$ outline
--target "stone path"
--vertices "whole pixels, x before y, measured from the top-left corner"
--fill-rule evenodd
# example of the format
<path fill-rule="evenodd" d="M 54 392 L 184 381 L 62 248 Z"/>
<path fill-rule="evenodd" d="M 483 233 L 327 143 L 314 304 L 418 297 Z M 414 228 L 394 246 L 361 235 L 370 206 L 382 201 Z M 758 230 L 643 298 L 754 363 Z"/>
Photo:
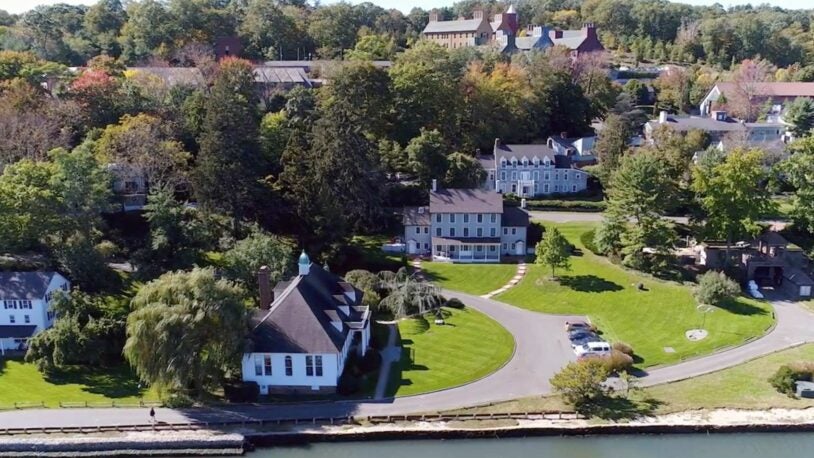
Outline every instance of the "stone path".
<path fill-rule="evenodd" d="M 524 261 L 518 264 L 516 273 L 514 277 L 511 278 L 507 284 L 496 290 L 483 295 L 480 297 L 489 299 L 496 295 L 500 294 L 517 285 L 520 281 L 524 277 L 527 270 L 527 265 Z"/>
<path fill-rule="evenodd" d="M 415 258 L 410 261 L 410 265 L 412 266 L 414 273 L 415 277 L 419 280 L 424 280 L 425 278 L 422 269 L 422 258 Z"/>
<path fill-rule="evenodd" d="M 391 365 L 399 362 L 402 351 L 401 347 L 396 345 L 396 339 L 398 334 L 396 322 L 390 322 L 386 323 L 389 330 L 387 345 L 380 351 L 382 357 L 382 361 L 378 379 L 374 396 L 374 400 L 380 400 L 385 398 L 386 390 L 388 384 Z"/>

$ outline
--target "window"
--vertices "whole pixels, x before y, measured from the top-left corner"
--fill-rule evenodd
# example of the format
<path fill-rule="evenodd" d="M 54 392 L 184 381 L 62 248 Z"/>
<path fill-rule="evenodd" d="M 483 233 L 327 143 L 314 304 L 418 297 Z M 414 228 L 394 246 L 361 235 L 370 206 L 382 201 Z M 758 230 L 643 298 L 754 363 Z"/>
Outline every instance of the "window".
<path fill-rule="evenodd" d="M 306 376 L 313 376 L 314 374 L 314 363 L 313 358 L 310 354 L 305 357 L 306 363 Z"/>
<path fill-rule="evenodd" d="M 495 223 L 496 221 L 496 214 L 492 214 L 490 215 L 491 219 L 490 217 L 492 223 Z"/>
<path fill-rule="evenodd" d="M 481 245 L 477 245 L 476 247 L 476 251 L 478 252 L 482 252 L 483 250 L 483 246 Z"/>
<path fill-rule="evenodd" d="M 292 357 L 290 356 L 286 356 L 285 359 L 285 375 L 288 376 L 292 376 L 293 374 L 293 366 Z"/>
<path fill-rule="evenodd" d="M 28 315 L 24 315 L 24 323 L 29 324 L 30 322 L 30 316 Z"/>
<path fill-rule="evenodd" d="M 450 223 L 455 223 L 456 219 L 455 217 L 455 213 L 451 213 L 449 216 Z"/>
<path fill-rule="evenodd" d="M 576 185 L 572 185 L 572 192 L 576 192 L 577 191 L 577 187 Z"/>
<path fill-rule="evenodd" d="M 441 223 L 442 221 L 442 216 L 440 213 L 436 215 L 436 222 Z"/>
<path fill-rule="evenodd" d="M 507 176 L 505 171 L 502 171 L 501 174 L 501 180 L 505 181 L 506 180 L 506 176 Z"/>
<path fill-rule="evenodd" d="M 440 237 L 441 235 L 442 237 L 442 228 L 438 227 L 440 228 L 436 228 L 436 236 Z"/>
<path fill-rule="evenodd" d="M 318 355 L 314 357 L 315 359 L 315 370 L 316 376 L 320 377 L 323 376 L 323 371 L 322 356 Z"/>
<path fill-rule="evenodd" d="M 266 376 L 268 376 L 272 375 L 272 360 L 271 355 L 264 355 L 264 372 Z"/>
<path fill-rule="evenodd" d="M 512 174 L 512 180 L 516 180 L 517 178 L 517 172 L 513 171 Z"/>
<path fill-rule="evenodd" d="M 567 171 L 565 172 L 564 173 L 564 180 L 567 181 L 568 181 L 568 176 L 569 176 Z"/>
<path fill-rule="evenodd" d="M 14 324 L 16 321 L 15 315 L 10 315 L 9 318 L 9 322 L 12 324 Z"/>
<path fill-rule="evenodd" d="M 507 250 L 507 243 L 503 243 L 502 246 L 502 247 L 504 251 Z"/>
<path fill-rule="evenodd" d="M 436 252 L 440 253 L 442 250 L 442 246 L 440 245 L 436 245 Z"/>
<path fill-rule="evenodd" d="M 468 237 L 469 235 L 469 228 L 463 228 L 463 235 L 464 237 Z"/>
<path fill-rule="evenodd" d="M 494 245 L 490 245 L 489 247 L 489 251 L 492 252 L 496 251 L 495 250 L 495 246 Z"/>
<path fill-rule="evenodd" d="M 539 171 L 534 171 L 533 174 L 533 178 L 535 181 L 539 179 Z"/>
<path fill-rule="evenodd" d="M 455 228 L 450 228 L 450 233 L 449 231 L 450 237 L 455 237 Z"/>
<path fill-rule="evenodd" d="M 428 234 L 429 232 L 429 228 L 430 227 L 426 226 L 424 228 L 424 234 Z"/>
<path fill-rule="evenodd" d="M 559 180 L 559 174 L 557 173 L 555 173 L 554 178 L 555 182 L 557 180 Z"/>
<path fill-rule="evenodd" d="M 415 232 L 416 234 L 420 234 L 420 227 L 416 227 Z"/>
<path fill-rule="evenodd" d="M 512 187 L 512 193 L 516 193 L 517 191 L 517 186 L 516 184 L 512 184 L 511 189 Z"/>
<path fill-rule="evenodd" d="M 469 221 L 469 214 L 463 214 L 463 221 L 464 223 L 468 223 Z"/>
<path fill-rule="evenodd" d="M 548 174 L 547 171 L 544 175 L 544 180 L 549 180 L 550 178 L 549 172 Z"/>
<path fill-rule="evenodd" d="M 254 359 L 255 371 L 255 375 L 258 376 L 262 376 L 263 374 L 263 370 L 262 359 L 260 355 L 255 355 Z"/>
<path fill-rule="evenodd" d="M 429 250 L 429 243 L 424 243 L 424 248 L 425 250 Z"/>
<path fill-rule="evenodd" d="M 481 228 L 477 228 L 477 237 L 482 237 L 483 235 L 483 229 Z"/>
<path fill-rule="evenodd" d="M 516 235 L 516 228 L 513 227 L 511 230 L 512 235 Z"/>
<path fill-rule="evenodd" d="M 478 223 L 482 223 L 483 221 L 483 214 L 477 214 L 477 221 Z"/>
<path fill-rule="evenodd" d="M 494 227 L 490 229 L 490 235 L 491 237 L 495 237 L 496 235 L 496 227 L 495 229 Z"/>
<path fill-rule="evenodd" d="M 508 235 L 508 228 L 504 227 L 503 230 L 503 235 Z"/>
<path fill-rule="evenodd" d="M 545 183 L 547 184 L 544 184 L 544 193 L 548 193 L 549 191 L 549 184 Z"/>
<path fill-rule="evenodd" d="M 516 243 L 514 242 L 512 242 L 511 245 L 511 250 L 514 251 L 515 251 L 516 247 Z"/>

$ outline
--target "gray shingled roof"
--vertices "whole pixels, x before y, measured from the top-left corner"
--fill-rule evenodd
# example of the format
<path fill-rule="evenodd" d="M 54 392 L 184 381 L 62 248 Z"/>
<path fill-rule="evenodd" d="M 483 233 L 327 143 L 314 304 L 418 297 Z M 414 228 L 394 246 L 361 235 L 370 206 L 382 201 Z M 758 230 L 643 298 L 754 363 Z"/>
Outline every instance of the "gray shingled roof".
<path fill-rule="evenodd" d="M 170 86 L 180 85 L 203 86 L 207 83 L 200 69 L 196 67 L 128 67 L 128 70 L 143 74 L 150 75 L 160 78 L 166 84 Z"/>
<path fill-rule="evenodd" d="M 411 226 L 415 225 L 417 226 L 426 225 L 430 225 L 429 208 L 425 207 L 405 207 L 403 214 L 403 224 L 406 226 Z M 419 208 L 424 208 L 423 212 L 419 212 Z"/>
<path fill-rule="evenodd" d="M 430 192 L 430 209 L 431 213 L 502 213 L 503 209 L 502 195 L 492 190 L 472 189 L 441 189 L 434 192 Z"/>
<path fill-rule="evenodd" d="M 668 116 L 666 125 L 678 131 L 687 131 L 696 129 L 705 131 L 726 132 L 737 132 L 746 130 L 745 124 L 735 121 L 719 121 L 710 117 L 703 117 L 691 116 L 687 117 L 673 116 Z M 661 125 L 658 120 L 652 120 L 647 123 L 654 129 Z"/>
<path fill-rule="evenodd" d="M 527 227 L 529 224 L 529 215 L 527 211 L 521 208 L 512 206 L 506 206 L 501 219 L 501 226 L 506 227 Z"/>
<path fill-rule="evenodd" d="M 0 272 L 0 299 L 34 300 L 43 299 L 46 293 L 49 284 L 56 272 Z"/>
<path fill-rule="evenodd" d="M 29 338 L 33 336 L 36 326 L 34 325 L 0 325 L 0 338 Z"/>
<path fill-rule="evenodd" d="M 554 150 L 550 148 L 545 144 L 501 144 L 494 150 L 498 161 L 503 158 L 510 160 L 513 156 L 519 160 L 524 156 L 531 160 L 536 156 L 540 161 L 546 156 L 553 160 L 556 154 Z"/>
<path fill-rule="evenodd" d="M 481 25 L 484 19 L 457 19 L 459 20 L 441 21 L 430 21 L 424 29 L 423 33 L 440 33 L 463 32 L 475 32 Z"/>
<path fill-rule="evenodd" d="M 342 293 L 347 287 L 341 278 L 312 263 L 308 275 L 295 277 L 281 294 L 277 295 L 269 310 L 259 309 L 254 312 L 251 319 L 253 351 L 265 353 L 335 353 L 341 351 L 352 324 L 367 321 L 369 312 L 366 307 L 350 307 L 350 315 L 345 315 L 338 307 L 343 304 L 336 300 L 334 295 Z M 331 316 L 341 317 L 343 323 L 342 330 L 338 330 L 331 322 Z M 354 289 L 356 293 L 357 304 L 361 300 L 362 292 Z"/>
<path fill-rule="evenodd" d="M 267 84 L 297 84 L 311 87 L 311 83 L 303 68 L 297 67 L 285 67 L 283 68 L 267 66 L 254 66 L 255 82 Z"/>
<path fill-rule="evenodd" d="M 516 47 L 521 50 L 542 49 L 547 47 L 552 44 L 551 40 L 547 37 L 541 36 L 526 36 L 524 37 L 515 37 L 515 43 Z"/>
<path fill-rule="evenodd" d="M 494 155 L 481 155 L 477 157 L 478 161 L 485 170 L 496 169 L 495 159 Z"/>

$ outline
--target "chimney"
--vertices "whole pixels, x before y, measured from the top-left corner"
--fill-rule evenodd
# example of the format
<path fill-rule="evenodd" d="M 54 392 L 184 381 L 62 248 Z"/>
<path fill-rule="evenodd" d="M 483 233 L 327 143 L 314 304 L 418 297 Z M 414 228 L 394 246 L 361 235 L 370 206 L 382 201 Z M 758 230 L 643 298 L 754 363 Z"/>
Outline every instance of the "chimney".
<path fill-rule="evenodd" d="M 483 19 L 483 10 L 481 9 L 475 9 L 473 12 L 473 19 Z"/>
<path fill-rule="evenodd" d="M 543 36 L 546 29 L 542 26 L 538 26 L 528 25 L 531 33 L 529 34 L 533 37 L 541 37 Z"/>
<path fill-rule="evenodd" d="M 268 266 L 262 266 L 259 270 L 257 274 L 259 290 L 259 305 L 261 309 L 268 310 L 274 299 L 274 294 L 270 282 L 270 272 Z"/>
<path fill-rule="evenodd" d="M 499 148 L 500 150 L 501 143 L 500 138 L 495 138 L 494 145 L 494 150 L 496 153 Z"/>
<path fill-rule="evenodd" d="M 583 32 L 586 37 L 596 38 L 596 29 L 594 23 L 590 22 L 588 22 L 583 24 Z"/>
<path fill-rule="evenodd" d="M 549 34 L 550 38 L 555 39 L 559 39 L 563 38 L 563 31 L 560 29 L 557 29 L 549 31 Z"/>
<path fill-rule="evenodd" d="M 429 14 L 429 22 L 438 22 L 439 20 L 439 15 L 437 10 L 432 10 Z"/>
<path fill-rule="evenodd" d="M 659 112 L 659 124 L 664 124 L 668 122 L 668 112 L 663 110 Z"/>
<path fill-rule="evenodd" d="M 522 198 L 521 201 L 520 206 L 522 209 L 526 209 L 527 205 L 527 201 L 526 198 Z"/>
<path fill-rule="evenodd" d="M 568 138 L 568 134 L 567 131 L 562 131 L 560 134 L 560 138 L 562 139 L 566 139 Z"/>
<path fill-rule="evenodd" d="M 436 192 L 437 190 L 437 179 L 432 179 L 432 186 L 431 188 L 432 192 Z"/>

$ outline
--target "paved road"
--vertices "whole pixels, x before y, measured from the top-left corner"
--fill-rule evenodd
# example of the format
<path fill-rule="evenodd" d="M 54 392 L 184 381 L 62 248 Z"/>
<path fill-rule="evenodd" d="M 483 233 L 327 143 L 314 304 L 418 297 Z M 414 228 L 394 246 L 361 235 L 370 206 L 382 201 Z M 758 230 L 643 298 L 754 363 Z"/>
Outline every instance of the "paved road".
<path fill-rule="evenodd" d="M 552 316 L 524 310 L 492 300 L 445 290 L 447 296 L 459 298 L 469 306 L 487 314 L 499 322 L 516 337 L 516 352 L 506 366 L 489 376 L 466 386 L 428 394 L 378 401 L 346 402 L 279 405 L 272 407 L 235 407 L 219 409 L 197 409 L 181 410 L 157 409 L 157 420 L 167 422 L 289 418 L 308 418 L 316 416 L 373 415 L 393 415 L 451 409 L 550 393 L 549 378 L 570 360 L 574 358 L 563 330 L 564 321 L 580 317 Z M 773 301 L 777 317 L 777 326 L 772 332 L 762 338 L 740 347 L 675 365 L 652 370 L 642 381 L 642 385 L 651 385 L 688 378 L 739 364 L 756 357 L 805 342 L 814 342 L 814 315 L 792 302 Z M 8 427 L 79 426 L 148 424 L 147 409 L 55 409 L 51 410 L 28 410 L 0 412 L 0 425 Z"/>

